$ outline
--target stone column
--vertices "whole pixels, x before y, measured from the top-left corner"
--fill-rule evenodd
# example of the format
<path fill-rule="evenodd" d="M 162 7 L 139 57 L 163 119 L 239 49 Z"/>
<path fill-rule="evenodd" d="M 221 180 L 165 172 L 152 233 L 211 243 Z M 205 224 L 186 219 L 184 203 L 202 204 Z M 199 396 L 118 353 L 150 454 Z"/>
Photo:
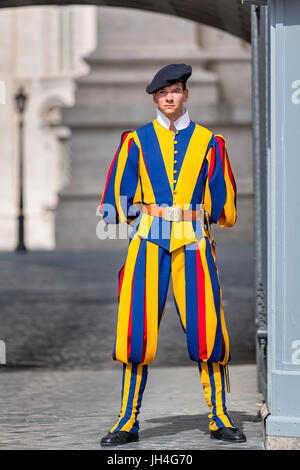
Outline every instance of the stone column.
<path fill-rule="evenodd" d="M 300 108 L 300 65 L 297 45 L 300 41 L 300 12 L 298 0 L 269 0 L 270 18 L 270 105 L 269 109 L 270 125 L 268 163 L 268 215 L 267 219 L 268 235 L 268 404 L 270 415 L 266 418 L 265 441 L 266 449 L 300 449 L 300 414 L 299 401 L 300 379 L 300 322 L 298 293 L 300 274 L 300 255 L 299 242 L 300 220 L 300 188 L 299 181 L 300 169 L 299 146 Z"/>

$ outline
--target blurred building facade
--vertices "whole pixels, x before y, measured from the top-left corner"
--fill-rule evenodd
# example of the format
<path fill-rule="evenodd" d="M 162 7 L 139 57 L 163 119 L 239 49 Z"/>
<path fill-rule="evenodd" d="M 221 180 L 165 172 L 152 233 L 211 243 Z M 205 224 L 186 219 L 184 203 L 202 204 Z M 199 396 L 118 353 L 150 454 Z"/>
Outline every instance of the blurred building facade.
<path fill-rule="evenodd" d="M 60 107 L 74 104 L 74 78 L 87 73 L 90 67 L 81 59 L 95 48 L 97 35 L 96 22 L 96 6 L 69 6 L 63 7 L 49 6 L 44 7 L 9 8 L 0 10 L 1 47 L 0 64 L 0 79 L 4 89 L 0 106 L 0 134 L 1 144 L 0 163 L 1 167 L 0 178 L 0 249 L 14 249 L 17 243 L 18 181 L 18 152 L 17 115 L 14 96 L 21 84 L 29 96 L 25 111 L 24 168 L 24 184 L 25 242 L 29 249 L 55 249 L 55 213 L 59 190 L 69 183 L 71 171 L 68 148 L 69 130 L 61 124 Z"/>
<path fill-rule="evenodd" d="M 190 101 L 187 105 L 191 118 L 214 131 L 224 135 L 238 187 L 238 224 L 232 229 L 221 229 L 215 233 L 217 240 L 253 240 L 252 126 L 251 121 L 251 55 L 250 44 L 213 28 L 167 15 L 120 8 L 83 6 L 30 8 L 0 11 L 0 23 L 6 32 L 0 41 L 5 41 L 6 56 L 1 59 L 1 78 L 7 85 L 5 106 L 0 106 L 2 151 L 1 158 L 1 210 L 0 249 L 12 249 L 16 243 L 17 159 L 16 115 L 12 96 L 21 82 L 29 92 L 28 110 L 26 114 L 26 144 L 25 148 L 26 170 L 25 190 L 26 240 L 29 248 L 78 250 L 112 246 L 126 245 L 127 241 L 101 241 L 96 237 L 97 210 L 108 169 L 123 131 L 135 128 L 155 118 L 155 110 L 151 97 L 145 93 L 145 87 L 159 67 L 172 62 L 190 63 L 193 67 L 193 75 L 189 81 Z"/>

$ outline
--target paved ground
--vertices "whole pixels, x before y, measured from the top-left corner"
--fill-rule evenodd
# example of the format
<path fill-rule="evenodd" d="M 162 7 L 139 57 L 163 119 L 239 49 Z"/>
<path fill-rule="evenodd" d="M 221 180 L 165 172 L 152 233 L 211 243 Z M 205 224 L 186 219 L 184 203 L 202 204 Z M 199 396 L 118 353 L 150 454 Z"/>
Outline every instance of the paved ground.
<path fill-rule="evenodd" d="M 100 438 L 108 431 L 119 413 L 120 399 L 120 382 L 121 372 L 118 363 L 110 370 L 89 371 L 85 370 L 60 371 L 48 370 L 26 370 L 1 374 L 0 400 L 1 404 L 0 433 L 0 449 L 102 449 L 99 445 Z M 256 374 L 254 365 L 244 366 L 231 366 L 230 371 L 232 391 L 228 396 L 227 403 L 232 417 L 245 433 L 248 439 L 246 443 L 235 445 L 210 440 L 208 432 L 208 409 L 205 403 L 197 367 L 164 368 L 156 367 L 149 371 L 148 383 L 144 395 L 142 410 L 140 416 L 140 442 L 118 447 L 119 450 L 147 449 L 188 450 L 234 449 L 245 450 L 262 450 L 262 423 L 255 420 L 259 408 L 260 398 L 256 391 Z"/>
<path fill-rule="evenodd" d="M 1 386 L 0 449 L 99 449 L 99 439 L 111 426 L 119 413 L 121 365 L 110 360 L 115 332 L 117 296 L 117 274 L 125 259 L 126 250 L 116 251 L 101 250 L 87 253 L 34 252 L 23 254 L 0 252 L 0 304 L 1 326 L 0 339 L 6 343 L 6 365 L 0 368 Z M 218 246 L 217 257 L 223 292 L 223 301 L 231 342 L 232 361 L 231 370 L 232 393 L 228 397 L 228 407 L 232 412 L 232 417 L 248 436 L 247 443 L 236 446 L 210 441 L 208 431 L 208 410 L 205 403 L 197 367 L 189 361 L 186 349 L 185 337 L 176 314 L 170 287 L 166 314 L 160 330 L 158 352 L 150 371 L 140 419 L 140 443 L 127 445 L 125 449 L 262 449 L 262 423 L 255 419 L 262 399 L 256 389 L 256 369 L 254 363 L 254 276 L 253 248 L 250 243 Z"/>

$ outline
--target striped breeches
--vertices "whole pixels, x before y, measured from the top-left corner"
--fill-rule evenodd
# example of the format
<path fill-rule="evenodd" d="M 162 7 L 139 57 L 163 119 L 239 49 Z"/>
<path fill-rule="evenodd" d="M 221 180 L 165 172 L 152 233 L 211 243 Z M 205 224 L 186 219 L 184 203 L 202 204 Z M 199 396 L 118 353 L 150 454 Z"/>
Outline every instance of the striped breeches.
<path fill-rule="evenodd" d="M 155 359 L 159 326 L 165 310 L 168 289 L 170 277 L 172 278 L 173 294 L 176 309 L 187 338 L 187 346 L 190 358 L 196 362 L 213 362 L 225 364 L 230 360 L 229 341 L 223 312 L 221 291 L 215 255 L 207 238 L 203 238 L 178 248 L 171 253 L 160 246 L 144 238 L 136 237 L 130 241 L 126 260 L 119 273 L 118 310 L 118 317 L 116 339 L 113 354 L 113 359 L 126 363 L 149 364 Z"/>
<path fill-rule="evenodd" d="M 113 359 L 123 362 L 123 373 L 121 410 L 118 420 L 110 432 L 121 431 L 136 432 L 139 427 L 137 418 L 141 405 L 148 374 L 148 365 L 155 359 L 159 327 L 165 311 L 170 276 L 172 279 L 174 303 L 182 326 L 186 334 L 189 357 L 198 364 L 206 401 L 210 411 L 209 429 L 214 430 L 224 427 L 235 427 L 227 412 L 225 403 L 224 366 L 230 359 L 228 336 L 223 313 L 221 291 L 215 254 L 207 237 L 183 246 L 170 253 L 162 247 L 144 238 L 137 237 L 132 239 L 129 245 L 126 260 L 119 273 L 119 284 L 118 299 L 119 303 L 116 339 L 113 352 Z"/>
<path fill-rule="evenodd" d="M 148 365 L 129 364 L 123 364 L 123 373 L 121 403 L 121 411 L 115 425 L 111 428 L 110 432 L 123 431 L 134 433 L 139 430 L 139 423 L 136 416 L 139 414 L 142 401 L 143 394 L 146 384 L 148 372 Z M 226 409 L 224 381 L 224 366 L 217 363 L 208 363 L 204 362 L 198 364 L 206 402 L 210 410 L 209 419 L 209 430 L 216 430 L 223 427 L 236 427 L 232 421 Z"/>

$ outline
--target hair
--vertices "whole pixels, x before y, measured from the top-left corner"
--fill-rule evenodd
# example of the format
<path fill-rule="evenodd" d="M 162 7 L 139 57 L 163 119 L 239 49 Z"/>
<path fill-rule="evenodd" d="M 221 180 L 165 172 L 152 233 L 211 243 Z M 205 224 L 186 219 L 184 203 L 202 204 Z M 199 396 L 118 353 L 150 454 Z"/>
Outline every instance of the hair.
<path fill-rule="evenodd" d="M 173 83 L 177 83 L 178 82 L 182 84 L 183 91 L 185 91 L 187 87 L 187 81 L 186 81 L 177 80 L 173 82 Z M 154 93 L 158 92 L 160 90 L 156 90 Z"/>
<path fill-rule="evenodd" d="M 173 82 L 176 83 L 178 82 L 182 84 L 183 91 L 185 91 L 187 87 L 187 80 L 183 81 L 184 80 L 177 80 Z"/>
<path fill-rule="evenodd" d="M 182 82 L 183 91 L 185 91 L 187 87 L 187 81 L 182 81 L 181 84 Z"/>

